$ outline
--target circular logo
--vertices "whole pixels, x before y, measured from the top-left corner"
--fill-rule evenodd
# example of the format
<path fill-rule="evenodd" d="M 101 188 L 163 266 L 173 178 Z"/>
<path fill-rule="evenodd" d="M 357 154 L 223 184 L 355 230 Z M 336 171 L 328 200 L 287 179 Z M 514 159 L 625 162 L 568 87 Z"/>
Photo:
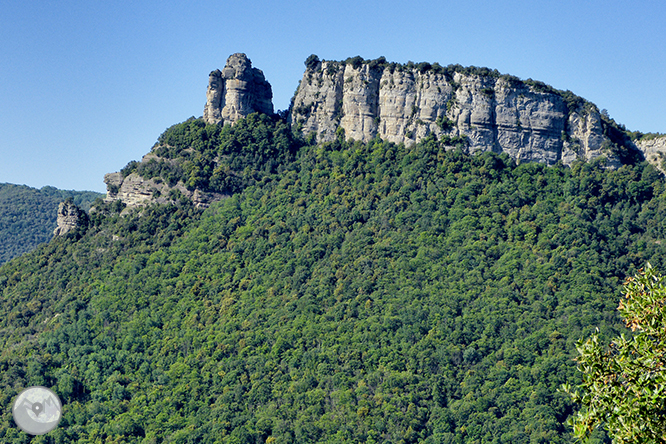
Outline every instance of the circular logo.
<path fill-rule="evenodd" d="M 40 386 L 34 386 L 23 390 L 17 397 L 13 406 L 13 417 L 15 422 L 21 430 L 32 435 L 42 435 L 47 433 L 56 428 L 60 421 L 61 417 L 61 401 L 55 393 L 47 388 Z"/>

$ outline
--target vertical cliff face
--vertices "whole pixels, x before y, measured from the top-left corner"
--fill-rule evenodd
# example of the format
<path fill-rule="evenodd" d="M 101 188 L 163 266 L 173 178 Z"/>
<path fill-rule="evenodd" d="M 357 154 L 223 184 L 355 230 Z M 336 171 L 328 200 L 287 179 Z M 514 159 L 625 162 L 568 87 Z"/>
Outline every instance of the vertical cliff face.
<path fill-rule="evenodd" d="M 456 87 L 452 102 L 446 117 L 454 123 L 453 131 L 468 138 L 470 152 L 480 152 L 485 151 L 506 152 L 510 157 L 524 161 L 536 161 L 553 164 L 562 158 L 562 137 L 567 116 L 567 107 L 559 96 L 534 92 L 514 80 L 484 76 L 455 73 L 453 80 Z"/>
<path fill-rule="evenodd" d="M 431 72 L 422 72 L 418 70 L 400 70 L 382 69 L 378 92 L 379 104 L 377 124 L 379 135 L 389 141 L 397 143 L 418 141 L 432 132 L 441 132 L 439 120 L 445 115 L 447 105 L 452 99 L 453 89 L 446 79 L 444 75 Z"/>
<path fill-rule="evenodd" d="M 638 148 L 643 152 L 646 159 L 647 160 L 658 168 L 661 172 L 666 172 L 664 161 L 666 158 L 666 135 L 662 135 L 658 136 L 654 135 L 652 136 L 648 136 L 638 141 L 637 144 Z"/>
<path fill-rule="evenodd" d="M 568 93 L 563 93 L 536 82 L 524 82 L 514 77 L 500 75 L 495 71 L 454 67 L 444 68 L 427 64 L 389 65 L 383 60 L 367 62 L 356 58 L 346 62 L 319 61 L 310 59 L 294 100 L 290 118 L 292 125 L 304 135 L 315 133 L 319 141 L 332 141 L 336 136 L 336 131 L 341 127 L 348 139 L 367 141 L 377 136 L 395 143 L 414 143 L 432 134 L 440 138 L 464 138 L 467 151 L 473 153 L 488 151 L 503 152 L 520 161 L 538 161 L 551 165 L 559 161 L 569 165 L 577 159 L 590 160 L 604 155 L 610 167 L 619 165 L 620 161 L 605 130 L 599 111 L 594 105 Z"/>
<path fill-rule="evenodd" d="M 204 120 L 211 124 L 230 124 L 254 112 L 260 112 L 268 114 L 273 114 L 272 93 L 271 85 L 265 80 L 263 72 L 257 68 L 253 68 L 250 60 L 245 54 L 237 53 L 229 57 L 223 70 L 216 70 L 210 73 L 208 86 L 206 95 L 207 99 L 204 111 Z"/>

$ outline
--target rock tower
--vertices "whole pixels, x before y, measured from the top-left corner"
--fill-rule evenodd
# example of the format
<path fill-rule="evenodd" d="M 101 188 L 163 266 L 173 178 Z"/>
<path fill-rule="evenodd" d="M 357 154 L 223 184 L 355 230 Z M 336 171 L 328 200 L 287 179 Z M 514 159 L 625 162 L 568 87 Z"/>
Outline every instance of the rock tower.
<path fill-rule="evenodd" d="M 236 121 L 254 112 L 273 114 L 272 93 L 271 85 L 266 81 L 263 72 L 257 68 L 253 68 L 250 60 L 244 53 L 236 53 L 229 57 L 222 71 L 216 70 L 210 73 L 208 86 L 206 95 L 207 99 L 203 116 L 205 121 L 210 124 L 232 124 Z"/>

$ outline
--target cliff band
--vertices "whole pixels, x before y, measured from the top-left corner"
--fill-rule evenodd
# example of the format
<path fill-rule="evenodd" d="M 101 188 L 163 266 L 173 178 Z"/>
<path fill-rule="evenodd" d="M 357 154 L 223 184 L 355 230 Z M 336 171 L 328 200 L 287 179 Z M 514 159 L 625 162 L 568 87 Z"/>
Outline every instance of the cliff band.
<path fill-rule="evenodd" d="M 293 130 L 306 137 L 314 136 L 318 142 L 329 142 L 341 137 L 366 142 L 376 137 L 392 142 L 409 145 L 432 136 L 452 147 L 458 147 L 471 154 L 489 151 L 507 154 L 518 162 L 538 162 L 553 165 L 559 162 L 569 166 L 576 160 L 586 161 L 602 158 L 607 168 L 616 168 L 627 162 L 646 159 L 663 171 L 662 161 L 666 146 L 666 136 L 649 137 L 633 142 L 626 132 L 593 104 L 567 91 L 559 91 L 541 82 L 520 79 L 483 68 L 409 62 L 405 65 L 387 62 L 384 58 L 369 60 L 356 57 L 342 61 L 321 61 L 313 54 L 306 61 L 306 70 L 295 94 L 287 118 Z M 203 117 L 206 124 L 230 125 L 255 112 L 273 115 L 272 90 L 261 70 L 254 68 L 246 54 L 236 53 L 229 57 L 224 68 L 210 72 Z M 107 200 L 120 199 L 130 207 L 175 201 L 175 195 L 191 198 L 197 207 L 204 208 L 227 195 L 188 188 L 181 182 L 171 186 L 158 179 L 145 179 L 135 171 L 124 175 L 116 172 L 104 176 L 108 189 Z M 140 162 L 179 162 L 174 159 L 162 159 L 154 151 L 157 145 Z"/>
<path fill-rule="evenodd" d="M 376 137 L 397 143 L 412 144 L 432 134 L 438 137 L 466 137 L 468 153 L 488 151 L 502 152 L 519 161 L 536 161 L 552 165 L 559 161 L 569 166 L 576 159 L 591 160 L 603 155 L 608 158 L 609 167 L 620 166 L 620 158 L 611 150 L 612 142 L 606 134 L 600 113 L 594 105 L 572 95 L 568 97 L 538 82 L 527 83 L 511 76 L 502 76 L 495 71 L 457 67 L 444 68 L 428 64 L 410 65 L 388 64 L 384 61 L 360 61 L 354 59 L 350 62 L 310 61 L 294 98 L 290 122 L 304 135 L 315 134 L 319 142 L 334 140 L 338 128 L 343 128 L 345 137 L 366 142 Z"/>

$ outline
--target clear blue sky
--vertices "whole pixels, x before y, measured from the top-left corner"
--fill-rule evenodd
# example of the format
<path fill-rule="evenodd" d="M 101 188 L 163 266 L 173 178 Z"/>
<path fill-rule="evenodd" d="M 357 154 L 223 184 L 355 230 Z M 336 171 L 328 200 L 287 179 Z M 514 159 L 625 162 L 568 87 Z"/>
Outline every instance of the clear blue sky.
<path fill-rule="evenodd" d="M 394 62 L 423 61 L 489 67 L 515 76 L 540 80 L 560 89 L 568 89 L 606 109 L 615 120 L 633 130 L 666 133 L 666 2 L 641 0 L 468 1 L 370 1 L 356 0 L 279 2 L 262 0 L 192 1 L 5 0 L 0 18 L 0 182 L 83 190 L 105 191 L 103 174 L 117 170 L 148 152 L 161 132 L 173 124 L 202 114 L 209 71 L 223 67 L 229 54 L 245 52 L 273 86 L 275 109 L 286 109 L 304 71 L 304 60 L 312 53 L 331 61 L 358 55 L 368 59 L 383 56 Z"/>

